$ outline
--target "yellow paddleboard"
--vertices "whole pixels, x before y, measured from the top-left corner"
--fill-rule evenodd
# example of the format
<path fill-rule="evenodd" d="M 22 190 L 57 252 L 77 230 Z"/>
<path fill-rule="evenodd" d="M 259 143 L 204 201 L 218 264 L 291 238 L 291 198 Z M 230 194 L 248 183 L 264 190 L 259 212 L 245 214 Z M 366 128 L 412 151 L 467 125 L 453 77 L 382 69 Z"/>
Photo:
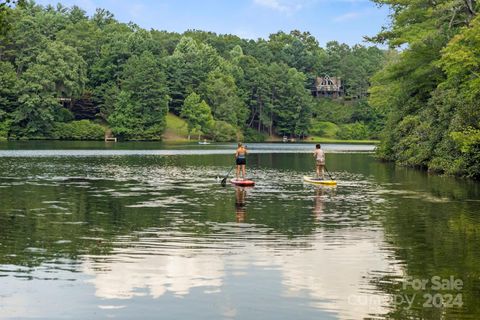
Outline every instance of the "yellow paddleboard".
<path fill-rule="evenodd" d="M 308 176 L 304 176 L 303 178 L 305 182 L 308 182 L 313 184 L 326 185 L 334 186 L 338 184 L 337 183 L 335 180 L 323 180 L 313 177 Z"/>

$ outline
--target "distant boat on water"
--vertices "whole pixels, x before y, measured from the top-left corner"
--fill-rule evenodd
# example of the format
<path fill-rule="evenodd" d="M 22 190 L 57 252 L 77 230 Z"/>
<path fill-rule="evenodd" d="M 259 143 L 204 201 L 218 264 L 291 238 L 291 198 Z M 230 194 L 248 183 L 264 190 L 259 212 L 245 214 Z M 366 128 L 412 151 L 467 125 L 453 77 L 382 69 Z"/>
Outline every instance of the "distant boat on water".
<path fill-rule="evenodd" d="M 207 145 L 211 143 L 209 142 L 207 142 L 206 138 L 204 141 L 199 141 L 198 144 L 203 145 Z"/>

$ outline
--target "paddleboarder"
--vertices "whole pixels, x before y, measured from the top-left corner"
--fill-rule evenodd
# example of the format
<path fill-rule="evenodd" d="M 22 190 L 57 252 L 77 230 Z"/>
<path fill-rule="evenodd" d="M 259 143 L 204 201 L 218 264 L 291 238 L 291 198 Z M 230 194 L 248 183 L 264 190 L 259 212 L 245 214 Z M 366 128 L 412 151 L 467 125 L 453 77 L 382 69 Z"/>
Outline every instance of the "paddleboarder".
<path fill-rule="evenodd" d="M 316 162 L 316 177 L 319 179 L 323 180 L 324 178 L 325 157 L 325 152 L 321 149 L 321 144 L 316 144 L 316 148 L 313 154 L 314 157 Z"/>
<path fill-rule="evenodd" d="M 239 179 L 240 173 L 241 171 L 242 175 L 242 180 L 245 179 L 246 173 L 246 160 L 247 150 L 240 141 L 238 145 L 235 155 L 236 167 L 236 178 Z"/>

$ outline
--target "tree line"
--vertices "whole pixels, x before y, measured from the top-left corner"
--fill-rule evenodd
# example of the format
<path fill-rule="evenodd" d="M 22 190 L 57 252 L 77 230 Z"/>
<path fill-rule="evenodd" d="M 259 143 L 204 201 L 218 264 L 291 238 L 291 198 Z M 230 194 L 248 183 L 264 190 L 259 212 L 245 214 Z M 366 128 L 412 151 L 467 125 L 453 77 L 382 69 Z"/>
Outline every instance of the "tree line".
<path fill-rule="evenodd" d="M 409 1 L 395 0 L 374 0 L 377 4 L 390 6 L 391 10 L 391 27 L 384 30 L 371 40 L 402 48 L 401 53 L 390 55 L 383 69 L 373 77 L 369 103 L 375 108 L 382 109 L 387 115 L 386 123 L 378 153 L 381 158 L 429 170 L 480 179 L 480 18 L 478 14 L 480 7 L 479 2 L 474 0 L 442 0 L 438 1 L 422 0 Z"/>
<path fill-rule="evenodd" d="M 377 48 L 358 45 L 350 46 L 333 41 L 322 48 L 309 32 L 294 31 L 271 34 L 268 39 L 248 40 L 232 35 L 221 35 L 211 32 L 192 30 L 182 33 L 143 29 L 133 23 L 120 23 L 108 10 L 98 9 L 90 18 L 80 7 L 50 6 L 40 6 L 31 1 L 21 1 L 15 6 L 4 6 L 1 13 L 2 33 L 0 37 L 0 137 L 11 139 L 46 138 L 71 139 L 101 139 L 107 127 L 113 134 L 124 139 L 160 139 L 166 125 L 166 113 L 171 112 L 187 120 L 189 133 L 200 132 L 216 140 L 232 140 L 241 135 L 250 140 L 260 140 L 265 134 L 303 137 L 313 134 L 325 134 L 333 125 L 336 136 L 368 138 L 377 136 L 383 124 L 384 114 L 369 105 L 365 98 L 370 85 L 369 78 L 383 66 L 387 53 Z M 312 98 L 311 90 L 316 77 L 326 74 L 341 77 L 344 84 L 345 99 L 338 101 Z"/>

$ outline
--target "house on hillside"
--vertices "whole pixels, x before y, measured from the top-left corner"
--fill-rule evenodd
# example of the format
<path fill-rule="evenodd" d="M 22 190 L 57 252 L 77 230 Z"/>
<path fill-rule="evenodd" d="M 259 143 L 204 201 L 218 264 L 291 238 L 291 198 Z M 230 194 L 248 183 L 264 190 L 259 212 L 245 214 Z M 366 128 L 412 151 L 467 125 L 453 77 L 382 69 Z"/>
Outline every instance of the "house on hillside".
<path fill-rule="evenodd" d="M 338 77 L 331 77 L 328 75 L 321 77 L 316 77 L 315 83 L 313 88 L 312 93 L 315 97 L 326 97 L 337 98 L 343 95 L 343 89 L 341 79 Z"/>

